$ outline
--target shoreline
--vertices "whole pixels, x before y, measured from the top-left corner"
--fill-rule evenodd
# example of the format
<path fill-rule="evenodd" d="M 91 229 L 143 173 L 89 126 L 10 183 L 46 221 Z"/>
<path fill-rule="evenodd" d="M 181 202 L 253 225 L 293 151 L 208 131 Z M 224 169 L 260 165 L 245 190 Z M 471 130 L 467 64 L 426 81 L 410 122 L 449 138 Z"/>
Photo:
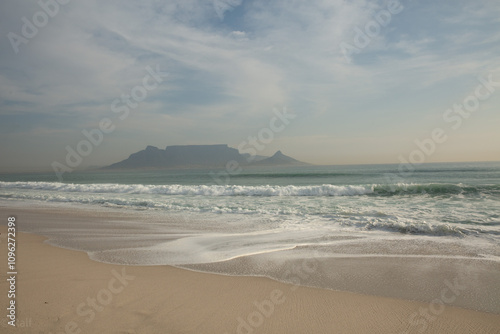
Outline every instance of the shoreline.
<path fill-rule="evenodd" d="M 19 326 L 15 329 L 7 327 L 7 333 L 19 333 L 23 323 L 22 333 L 189 333 L 329 333 L 333 332 L 356 333 L 500 333 L 500 315 L 452 306 L 452 300 L 461 293 L 461 283 L 451 280 L 435 293 L 431 302 L 412 301 L 400 296 L 396 298 L 303 286 L 309 279 L 322 277 L 312 261 L 292 262 L 291 266 L 302 263 L 301 270 L 288 272 L 289 284 L 265 277 L 207 273 L 165 265 L 128 266 L 92 261 L 84 251 L 66 249 L 46 243 L 47 238 L 34 232 L 24 233 L 18 230 L 17 239 L 17 254 L 18 268 L 16 297 Z M 102 213 L 83 210 L 70 215 L 67 209 L 55 210 L 12 208 L 2 207 L 3 217 L 0 224 L 2 255 L 0 293 L 8 291 L 6 272 L 7 259 L 5 234 L 8 215 L 15 211 L 20 226 L 37 223 L 46 218 L 46 214 L 53 216 L 57 228 L 82 220 L 89 224 L 111 218 Z M 342 264 L 336 263 L 337 268 L 343 267 L 359 274 L 365 269 L 351 259 L 343 259 Z M 136 230 L 127 224 L 127 214 L 122 214 L 113 217 L 132 232 Z M 253 257 L 236 260 L 233 265 L 252 265 Z M 1 308 L 7 310 L 6 298 L 2 298 Z M 413 288 L 409 282 L 401 282 L 409 291 Z M 377 266 L 393 260 L 379 259 Z M 494 289 L 494 285 L 481 287 L 486 291 Z M 371 277 L 371 284 L 377 283 L 377 277 Z M 446 268 L 433 268 L 440 273 Z M 5 323 L 0 321 L 0 328 L 5 328 Z M 285 272 L 292 267 L 284 265 Z M 486 284 L 478 280 L 475 284 Z M 355 281 L 350 284 L 362 284 Z"/>
<path fill-rule="evenodd" d="M 30 326 L 23 328 L 23 333 L 53 332 L 58 333 L 155 333 L 159 332 L 178 333 L 257 333 L 261 332 L 282 333 L 328 333 L 332 331 L 346 333 L 442 333 L 446 332 L 463 333 L 499 333 L 500 315 L 486 313 L 446 306 L 441 309 L 426 303 L 312 288 L 277 282 L 267 278 L 238 276 L 227 276 L 196 272 L 168 266 L 124 266 L 100 263 L 90 260 L 84 252 L 62 249 L 44 243 L 45 238 L 36 234 L 20 233 L 16 236 L 18 245 L 17 318 Z M 5 241 L 6 226 L 1 226 L 2 245 Z M 7 333 L 16 333 L 21 326 L 15 329 L 7 327 Z M 0 289 L 6 291 L 7 283 L 3 278 Z M 434 316 L 432 311 L 440 311 Z M 2 249 L 2 258 L 6 255 Z"/>
<path fill-rule="evenodd" d="M 233 276 L 266 277 L 281 282 L 317 288 L 430 303 L 450 284 L 462 287 L 446 304 L 472 310 L 500 314 L 500 290 L 493 288 L 500 285 L 500 250 L 488 250 L 489 254 L 497 254 L 492 257 L 485 256 L 486 251 L 482 244 L 477 245 L 466 240 L 455 238 L 389 234 L 382 238 L 347 233 L 327 236 L 331 244 L 324 246 L 317 244 L 297 246 L 287 250 L 264 252 L 252 255 L 247 250 L 246 255 L 222 261 L 213 259 L 221 256 L 217 253 L 221 247 L 227 250 L 243 248 L 243 254 L 255 240 L 255 233 L 260 233 L 258 224 L 253 223 L 253 229 L 241 230 L 247 222 L 239 222 L 236 231 L 227 230 L 227 226 L 214 219 L 188 221 L 176 215 L 151 211 L 119 210 L 115 208 L 53 205 L 49 203 L 28 205 L 19 201 L 10 207 L 8 201 L 0 201 L 0 211 L 18 215 L 20 232 L 31 232 L 48 237 L 47 243 L 61 248 L 86 252 L 91 260 L 107 264 L 142 266 L 162 266 L 167 265 L 199 272 Z M 305 233 L 284 234 L 300 243 Z M 263 231 L 274 240 L 279 240 L 271 235 L 275 231 Z M 173 262 L 180 257 L 188 262 Z M 241 244 L 231 240 L 240 240 Z"/>

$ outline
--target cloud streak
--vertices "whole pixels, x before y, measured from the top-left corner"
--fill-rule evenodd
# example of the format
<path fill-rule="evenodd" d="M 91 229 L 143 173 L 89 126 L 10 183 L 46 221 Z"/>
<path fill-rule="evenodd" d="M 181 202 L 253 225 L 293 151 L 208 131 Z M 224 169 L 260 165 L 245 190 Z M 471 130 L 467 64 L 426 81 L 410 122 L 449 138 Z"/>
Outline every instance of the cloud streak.
<path fill-rule="evenodd" d="M 7 36 L 11 32 L 21 34 L 22 17 L 31 18 L 41 7 L 34 1 L 3 2 L 0 12 L 0 28 L 3 38 L 0 43 L 0 127 L 7 131 L 12 124 L 21 122 L 24 130 L 0 136 L 9 149 L 0 149 L 0 153 L 7 158 L 1 169 L 7 170 L 32 164 L 31 159 L 11 156 L 13 151 L 27 148 L 16 143 L 21 135 L 35 143 L 34 149 L 47 152 L 35 167 L 43 168 L 64 155 L 64 145 L 75 144 L 82 129 L 91 126 L 110 113 L 110 104 L 116 97 L 129 91 L 143 76 L 144 67 L 158 64 L 169 72 L 169 80 L 151 94 L 131 118 L 117 130 L 102 149 L 114 148 L 109 156 L 98 152 L 88 162 L 93 165 L 108 164 L 148 144 L 159 145 L 200 142 L 238 144 L 245 135 L 264 125 L 274 107 L 286 106 L 298 115 L 297 123 L 289 131 L 291 137 L 318 144 L 317 150 L 306 150 L 302 144 L 290 148 L 290 154 L 319 162 L 342 163 L 365 161 L 363 144 L 366 130 L 382 139 L 389 130 L 406 125 L 401 119 L 412 119 L 416 125 L 408 130 L 417 132 L 416 126 L 425 126 L 422 120 L 435 115 L 439 109 L 462 95 L 475 81 L 478 76 L 491 73 L 499 78 L 500 5 L 495 1 L 482 1 L 476 5 L 462 0 L 452 5 L 429 1 L 400 1 L 406 9 L 391 20 L 361 53 L 353 55 L 352 64 L 347 64 L 338 45 L 343 41 L 352 41 L 355 27 L 363 27 L 389 2 L 361 0 L 349 2 L 341 0 L 298 1 L 230 0 L 112 1 L 103 3 L 91 0 L 70 2 L 60 6 L 59 11 L 28 43 L 19 45 L 19 53 L 15 53 Z M 326 146 L 315 140 L 323 135 L 332 143 L 337 137 L 353 136 L 349 151 L 323 156 Z M 390 161 L 398 156 L 399 145 L 388 145 L 377 162 Z M 487 124 L 498 117 L 489 112 L 499 102 L 493 98 L 478 121 Z M 336 156 L 354 156 L 358 150 L 359 158 L 338 160 Z M 134 132 L 144 140 L 129 140 Z M 399 140 L 413 141 L 401 134 Z M 370 129 L 369 124 L 378 124 L 377 129 Z M 269 147 L 270 153 L 279 147 Z"/>

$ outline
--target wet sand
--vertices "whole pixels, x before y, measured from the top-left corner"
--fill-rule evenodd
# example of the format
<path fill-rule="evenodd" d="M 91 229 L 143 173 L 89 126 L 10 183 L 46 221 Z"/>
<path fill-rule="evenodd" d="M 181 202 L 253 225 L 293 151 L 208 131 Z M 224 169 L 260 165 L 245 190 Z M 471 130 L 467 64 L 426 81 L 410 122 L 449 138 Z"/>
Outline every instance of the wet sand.
<path fill-rule="evenodd" d="M 0 327 L 6 333 L 238 333 L 476 333 L 500 333 L 500 315 L 452 306 L 453 302 L 465 294 L 464 282 L 449 280 L 450 285 L 441 279 L 449 274 L 445 268 L 440 268 L 430 263 L 427 273 L 443 284 L 436 292 L 432 303 L 406 300 L 404 296 L 393 298 L 301 286 L 305 279 L 322 276 L 312 262 L 302 262 L 302 270 L 289 270 L 287 276 L 293 284 L 280 282 L 264 277 L 229 276 L 197 272 L 168 266 L 127 266 L 102 263 L 90 260 L 85 252 L 58 248 L 43 242 L 45 237 L 19 232 L 16 236 L 17 250 L 16 305 L 17 328 L 10 327 L 4 314 Z M 85 215 L 40 211 L 16 208 L 16 216 L 25 223 L 36 215 L 39 224 L 49 217 L 64 224 L 83 222 L 99 224 L 103 217 L 98 213 Z M 9 289 L 7 281 L 6 227 L 1 225 L 1 271 L 0 275 L 1 307 L 6 312 L 8 300 L 6 296 Z M 340 267 L 369 272 L 369 259 L 363 263 L 342 259 Z M 474 281 L 474 287 L 483 284 L 481 291 L 496 291 L 487 279 Z M 2 225 L 6 224 L 9 213 L 2 207 Z M 402 286 L 408 283 L 407 289 L 412 289 L 411 282 L 401 281 Z M 353 279 L 351 285 L 363 285 Z M 332 266 L 331 259 L 322 265 Z M 380 278 L 375 276 L 370 279 L 374 282 Z M 479 300 L 482 296 L 468 295 Z"/>

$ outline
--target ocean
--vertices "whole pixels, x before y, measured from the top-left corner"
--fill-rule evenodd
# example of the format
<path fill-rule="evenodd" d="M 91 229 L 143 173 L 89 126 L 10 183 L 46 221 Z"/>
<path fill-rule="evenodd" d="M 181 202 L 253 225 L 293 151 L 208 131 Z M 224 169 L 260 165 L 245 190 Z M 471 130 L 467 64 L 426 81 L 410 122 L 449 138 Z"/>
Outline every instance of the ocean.
<path fill-rule="evenodd" d="M 184 223 L 182 230 L 196 230 L 196 244 L 205 249 L 218 249 L 210 256 L 189 251 L 189 255 L 174 251 L 168 257 L 149 259 L 148 264 L 190 264 L 222 261 L 245 255 L 289 249 L 297 246 L 329 244 L 328 237 L 339 236 L 388 237 L 427 236 L 435 239 L 446 238 L 479 242 L 494 247 L 500 245 L 500 162 L 485 163 L 449 163 L 421 165 L 412 171 L 402 170 L 399 165 L 318 166 L 275 168 L 246 168 L 232 175 L 222 170 L 185 170 L 110 172 L 95 171 L 67 174 L 64 182 L 55 182 L 54 174 L 20 174 L 0 175 L 0 199 L 5 203 L 20 201 L 37 205 L 78 206 L 95 209 L 104 208 L 138 211 L 147 211 L 161 221 L 162 217 L 174 217 Z M 332 238 L 332 245 L 338 239 Z M 223 230 L 229 231 L 224 237 Z"/>

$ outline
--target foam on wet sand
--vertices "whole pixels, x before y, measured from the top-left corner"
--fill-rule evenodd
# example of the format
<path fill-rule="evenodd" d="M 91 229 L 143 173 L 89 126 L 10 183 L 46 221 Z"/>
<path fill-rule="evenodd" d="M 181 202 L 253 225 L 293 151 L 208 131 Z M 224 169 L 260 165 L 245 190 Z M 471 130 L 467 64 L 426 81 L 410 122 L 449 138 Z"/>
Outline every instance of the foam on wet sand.
<path fill-rule="evenodd" d="M 451 263 L 448 267 L 439 262 L 422 260 L 418 270 L 419 280 L 399 280 L 401 286 L 390 291 L 421 289 L 418 284 L 429 286 L 426 302 L 408 301 L 409 296 L 402 294 L 386 297 L 384 280 L 392 276 L 395 283 L 412 265 L 401 261 L 394 267 L 395 257 L 369 257 L 319 258 L 309 262 L 284 256 L 281 261 L 271 261 L 268 253 L 254 256 L 267 258 L 267 262 L 251 257 L 240 258 L 221 264 L 213 264 L 214 271 L 222 270 L 216 266 L 226 266 L 224 275 L 197 272 L 169 266 L 126 266 L 92 261 L 85 252 L 63 249 L 43 243 L 44 237 L 20 232 L 17 236 L 18 249 L 17 316 L 19 320 L 31 319 L 30 327 L 22 328 L 22 333 L 77 333 L 79 329 L 84 333 L 329 333 L 500 333 L 500 316 L 495 308 L 495 294 L 499 269 L 495 262 L 485 262 L 483 267 L 468 266 L 465 262 Z M 126 223 L 138 219 L 127 214 L 62 210 L 23 209 L 14 208 L 20 224 L 56 225 L 59 229 L 72 225 L 98 226 L 105 220 L 133 233 L 136 225 Z M 371 295 L 302 286 L 302 283 L 321 282 L 331 271 L 320 270 L 334 266 L 348 277 L 356 277 L 365 279 L 344 279 L 345 291 L 356 287 Z M 261 268 L 269 271 L 286 273 L 289 284 L 263 277 L 232 276 L 226 274 L 240 266 L 238 274 L 246 274 L 244 269 L 259 264 L 264 266 L 274 263 L 278 268 Z M 474 299 L 475 303 L 467 304 L 468 309 L 452 306 L 456 301 Z M 453 277 L 457 268 L 462 268 L 464 272 L 475 269 L 474 275 Z M 482 305 L 491 312 L 481 312 L 470 309 L 473 304 Z M 2 332 L 19 333 L 20 328 L 2 327 Z M 1 291 L 7 291 L 7 282 L 3 277 L 0 284 Z M 6 244 L 5 236 L 6 228 L 2 226 L 2 244 Z M 1 207 L 5 217 L 14 210 Z M 6 272 L 6 261 L 2 261 L 2 278 Z M 6 247 L 2 247 L 2 258 L 6 259 Z M 383 267 L 390 271 L 374 275 Z M 154 233 L 150 233 L 151 238 L 146 243 L 154 242 Z M 371 291 L 364 291 L 362 286 L 369 286 Z M 463 277 L 466 281 L 455 281 Z"/>

